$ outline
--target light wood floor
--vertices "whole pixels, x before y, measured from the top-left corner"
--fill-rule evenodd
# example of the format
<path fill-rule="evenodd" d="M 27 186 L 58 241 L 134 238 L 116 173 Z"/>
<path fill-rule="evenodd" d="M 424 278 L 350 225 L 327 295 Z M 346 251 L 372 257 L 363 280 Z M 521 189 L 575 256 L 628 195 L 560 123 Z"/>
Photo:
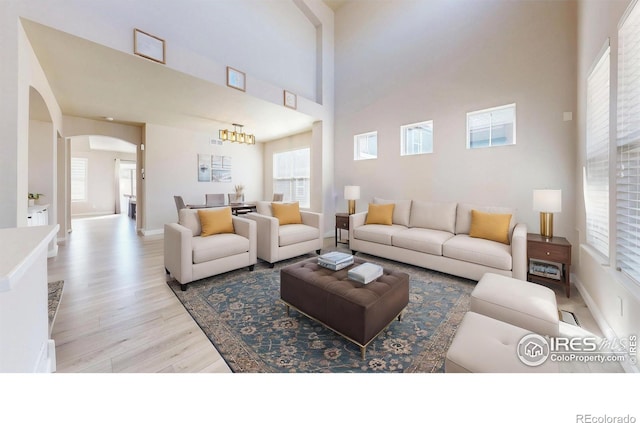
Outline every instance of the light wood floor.
<path fill-rule="evenodd" d="M 113 372 L 177 372 L 184 373 L 207 372 L 230 372 L 229 368 L 215 348 L 181 304 L 168 286 L 163 264 L 163 241 L 161 235 L 144 237 L 136 235 L 134 222 L 125 215 L 112 215 L 101 217 L 73 220 L 73 231 L 65 243 L 60 245 L 57 257 L 48 260 L 48 279 L 52 281 L 63 279 L 65 283 L 62 298 L 52 331 L 56 346 L 57 371 L 102 373 Z M 560 286 L 549 286 L 555 290 L 559 308 L 575 312 L 582 327 L 599 335 L 600 331 L 576 289 L 572 286 L 572 299 L 566 299 Z M 326 238 L 324 247 L 333 247 L 334 238 Z M 339 245 L 341 251 L 350 251 L 343 245 Z"/>
<path fill-rule="evenodd" d="M 230 372 L 227 364 L 168 287 L 163 264 L 163 236 L 140 237 L 136 235 L 133 221 L 124 214 L 73 220 L 73 231 L 64 244 L 59 246 L 58 256 L 48 260 L 48 281 L 64 279 L 65 283 L 62 298 L 51 334 L 56 345 L 57 372 Z"/>

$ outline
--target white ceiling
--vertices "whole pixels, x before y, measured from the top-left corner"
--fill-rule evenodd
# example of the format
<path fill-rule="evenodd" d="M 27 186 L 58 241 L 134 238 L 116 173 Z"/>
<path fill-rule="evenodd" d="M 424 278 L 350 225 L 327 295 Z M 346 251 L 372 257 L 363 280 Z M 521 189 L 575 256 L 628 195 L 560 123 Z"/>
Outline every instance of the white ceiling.
<path fill-rule="evenodd" d="M 201 132 L 209 132 L 217 139 L 218 129 L 233 129 L 231 123 L 243 124 L 245 132 L 255 134 L 257 142 L 263 142 L 310 130 L 313 121 L 312 117 L 291 109 L 253 97 L 245 93 L 179 72 L 160 64 L 97 44 L 31 21 L 23 20 L 25 30 L 57 100 L 64 114 L 94 119 L 114 118 L 114 122 L 134 124 L 150 123 L 185 128 Z"/>

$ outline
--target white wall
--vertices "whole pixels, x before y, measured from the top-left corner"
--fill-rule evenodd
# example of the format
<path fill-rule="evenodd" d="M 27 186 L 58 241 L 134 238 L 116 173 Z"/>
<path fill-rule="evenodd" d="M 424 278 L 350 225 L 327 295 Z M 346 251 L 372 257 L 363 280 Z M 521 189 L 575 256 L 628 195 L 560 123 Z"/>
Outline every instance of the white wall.
<path fill-rule="evenodd" d="M 260 142 L 255 145 L 241 145 L 233 143 L 225 143 L 221 145 L 210 145 L 211 134 L 194 132 L 186 130 L 157 125 L 147 124 L 144 157 L 144 163 L 146 178 L 143 182 L 145 204 L 143 233 L 163 230 L 164 224 L 177 221 L 177 212 L 173 196 L 181 195 L 186 204 L 204 204 L 206 193 L 232 193 L 236 184 L 245 185 L 245 201 L 252 201 L 264 199 L 263 186 L 263 146 Z M 198 182 L 197 173 L 198 154 L 232 156 L 232 183 L 210 182 Z"/>
<path fill-rule="evenodd" d="M 627 0 L 600 2 L 602 1 L 580 1 L 578 11 L 578 32 L 579 36 L 578 51 L 578 115 L 577 119 L 578 135 L 575 172 L 577 192 L 582 194 L 582 169 L 585 165 L 586 125 L 586 83 L 589 72 L 606 42 L 610 40 L 610 69 L 611 87 L 610 116 L 611 136 L 610 165 L 612 169 L 612 175 L 615 175 L 615 152 L 617 100 L 618 45 L 617 29 L 622 16 L 631 2 Z M 584 201 L 579 196 L 576 205 L 576 225 L 579 232 L 580 260 L 576 269 L 580 289 L 594 315 L 600 318 L 600 323 L 620 337 L 640 333 L 640 288 L 615 270 L 615 263 L 610 264 L 586 245 Z M 615 199 L 615 176 L 611 177 L 610 198 Z M 615 213 L 611 212 L 611 219 L 615 219 Z"/>
<path fill-rule="evenodd" d="M 350 184 L 361 185 L 362 199 L 357 202 L 358 211 L 364 210 L 373 196 L 441 201 L 471 202 L 516 207 L 519 221 L 525 222 L 530 232 L 538 232 L 538 214 L 532 210 L 532 191 L 537 188 L 560 188 L 563 195 L 563 212 L 555 215 L 555 234 L 575 240 L 573 220 L 575 200 L 575 121 L 563 122 L 563 111 L 575 112 L 576 11 L 574 2 L 452 1 L 426 1 L 350 2 L 336 12 L 336 91 L 335 180 L 337 209 L 346 211 L 346 202 L 342 197 L 342 186 Z M 466 150 L 466 112 L 510 103 L 517 103 L 517 145 L 476 150 Z M 434 154 L 400 157 L 400 126 L 425 120 L 434 120 Z M 353 135 L 378 130 L 378 160 L 353 161 Z"/>

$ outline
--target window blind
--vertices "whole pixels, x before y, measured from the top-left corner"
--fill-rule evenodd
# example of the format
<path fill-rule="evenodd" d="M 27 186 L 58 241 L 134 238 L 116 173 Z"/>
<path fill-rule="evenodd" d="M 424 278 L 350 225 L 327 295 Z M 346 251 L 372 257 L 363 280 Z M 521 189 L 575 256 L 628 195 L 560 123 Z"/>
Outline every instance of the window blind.
<path fill-rule="evenodd" d="M 85 158 L 71 158 L 71 201 L 87 201 L 87 170 L 88 160 Z"/>
<path fill-rule="evenodd" d="M 586 143 L 586 194 L 585 199 L 586 219 L 586 237 L 589 244 L 606 257 L 609 257 L 609 151 L 610 71 L 610 50 L 608 46 L 593 69 L 587 80 L 587 120 Z"/>
<path fill-rule="evenodd" d="M 619 28 L 618 75 L 618 105 L 617 146 L 616 211 L 616 265 L 623 272 L 640 284 L 640 8 L 635 4 Z"/>
<path fill-rule="evenodd" d="M 283 193 L 283 201 L 298 201 L 301 207 L 306 208 L 310 207 L 310 148 L 295 150 L 274 154 L 273 159 L 273 188 L 274 192 Z"/>

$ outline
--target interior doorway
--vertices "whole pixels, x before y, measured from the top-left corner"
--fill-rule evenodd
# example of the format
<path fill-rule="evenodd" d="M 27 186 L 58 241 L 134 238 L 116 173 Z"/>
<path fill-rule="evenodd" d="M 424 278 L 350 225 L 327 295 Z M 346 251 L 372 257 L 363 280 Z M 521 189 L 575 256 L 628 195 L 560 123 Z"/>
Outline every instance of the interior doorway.
<path fill-rule="evenodd" d="M 135 219 L 136 217 L 136 208 L 137 204 L 136 197 L 137 187 L 136 172 L 137 166 L 135 161 L 124 160 L 120 160 L 119 168 L 120 214 L 127 214 L 130 218 Z"/>

